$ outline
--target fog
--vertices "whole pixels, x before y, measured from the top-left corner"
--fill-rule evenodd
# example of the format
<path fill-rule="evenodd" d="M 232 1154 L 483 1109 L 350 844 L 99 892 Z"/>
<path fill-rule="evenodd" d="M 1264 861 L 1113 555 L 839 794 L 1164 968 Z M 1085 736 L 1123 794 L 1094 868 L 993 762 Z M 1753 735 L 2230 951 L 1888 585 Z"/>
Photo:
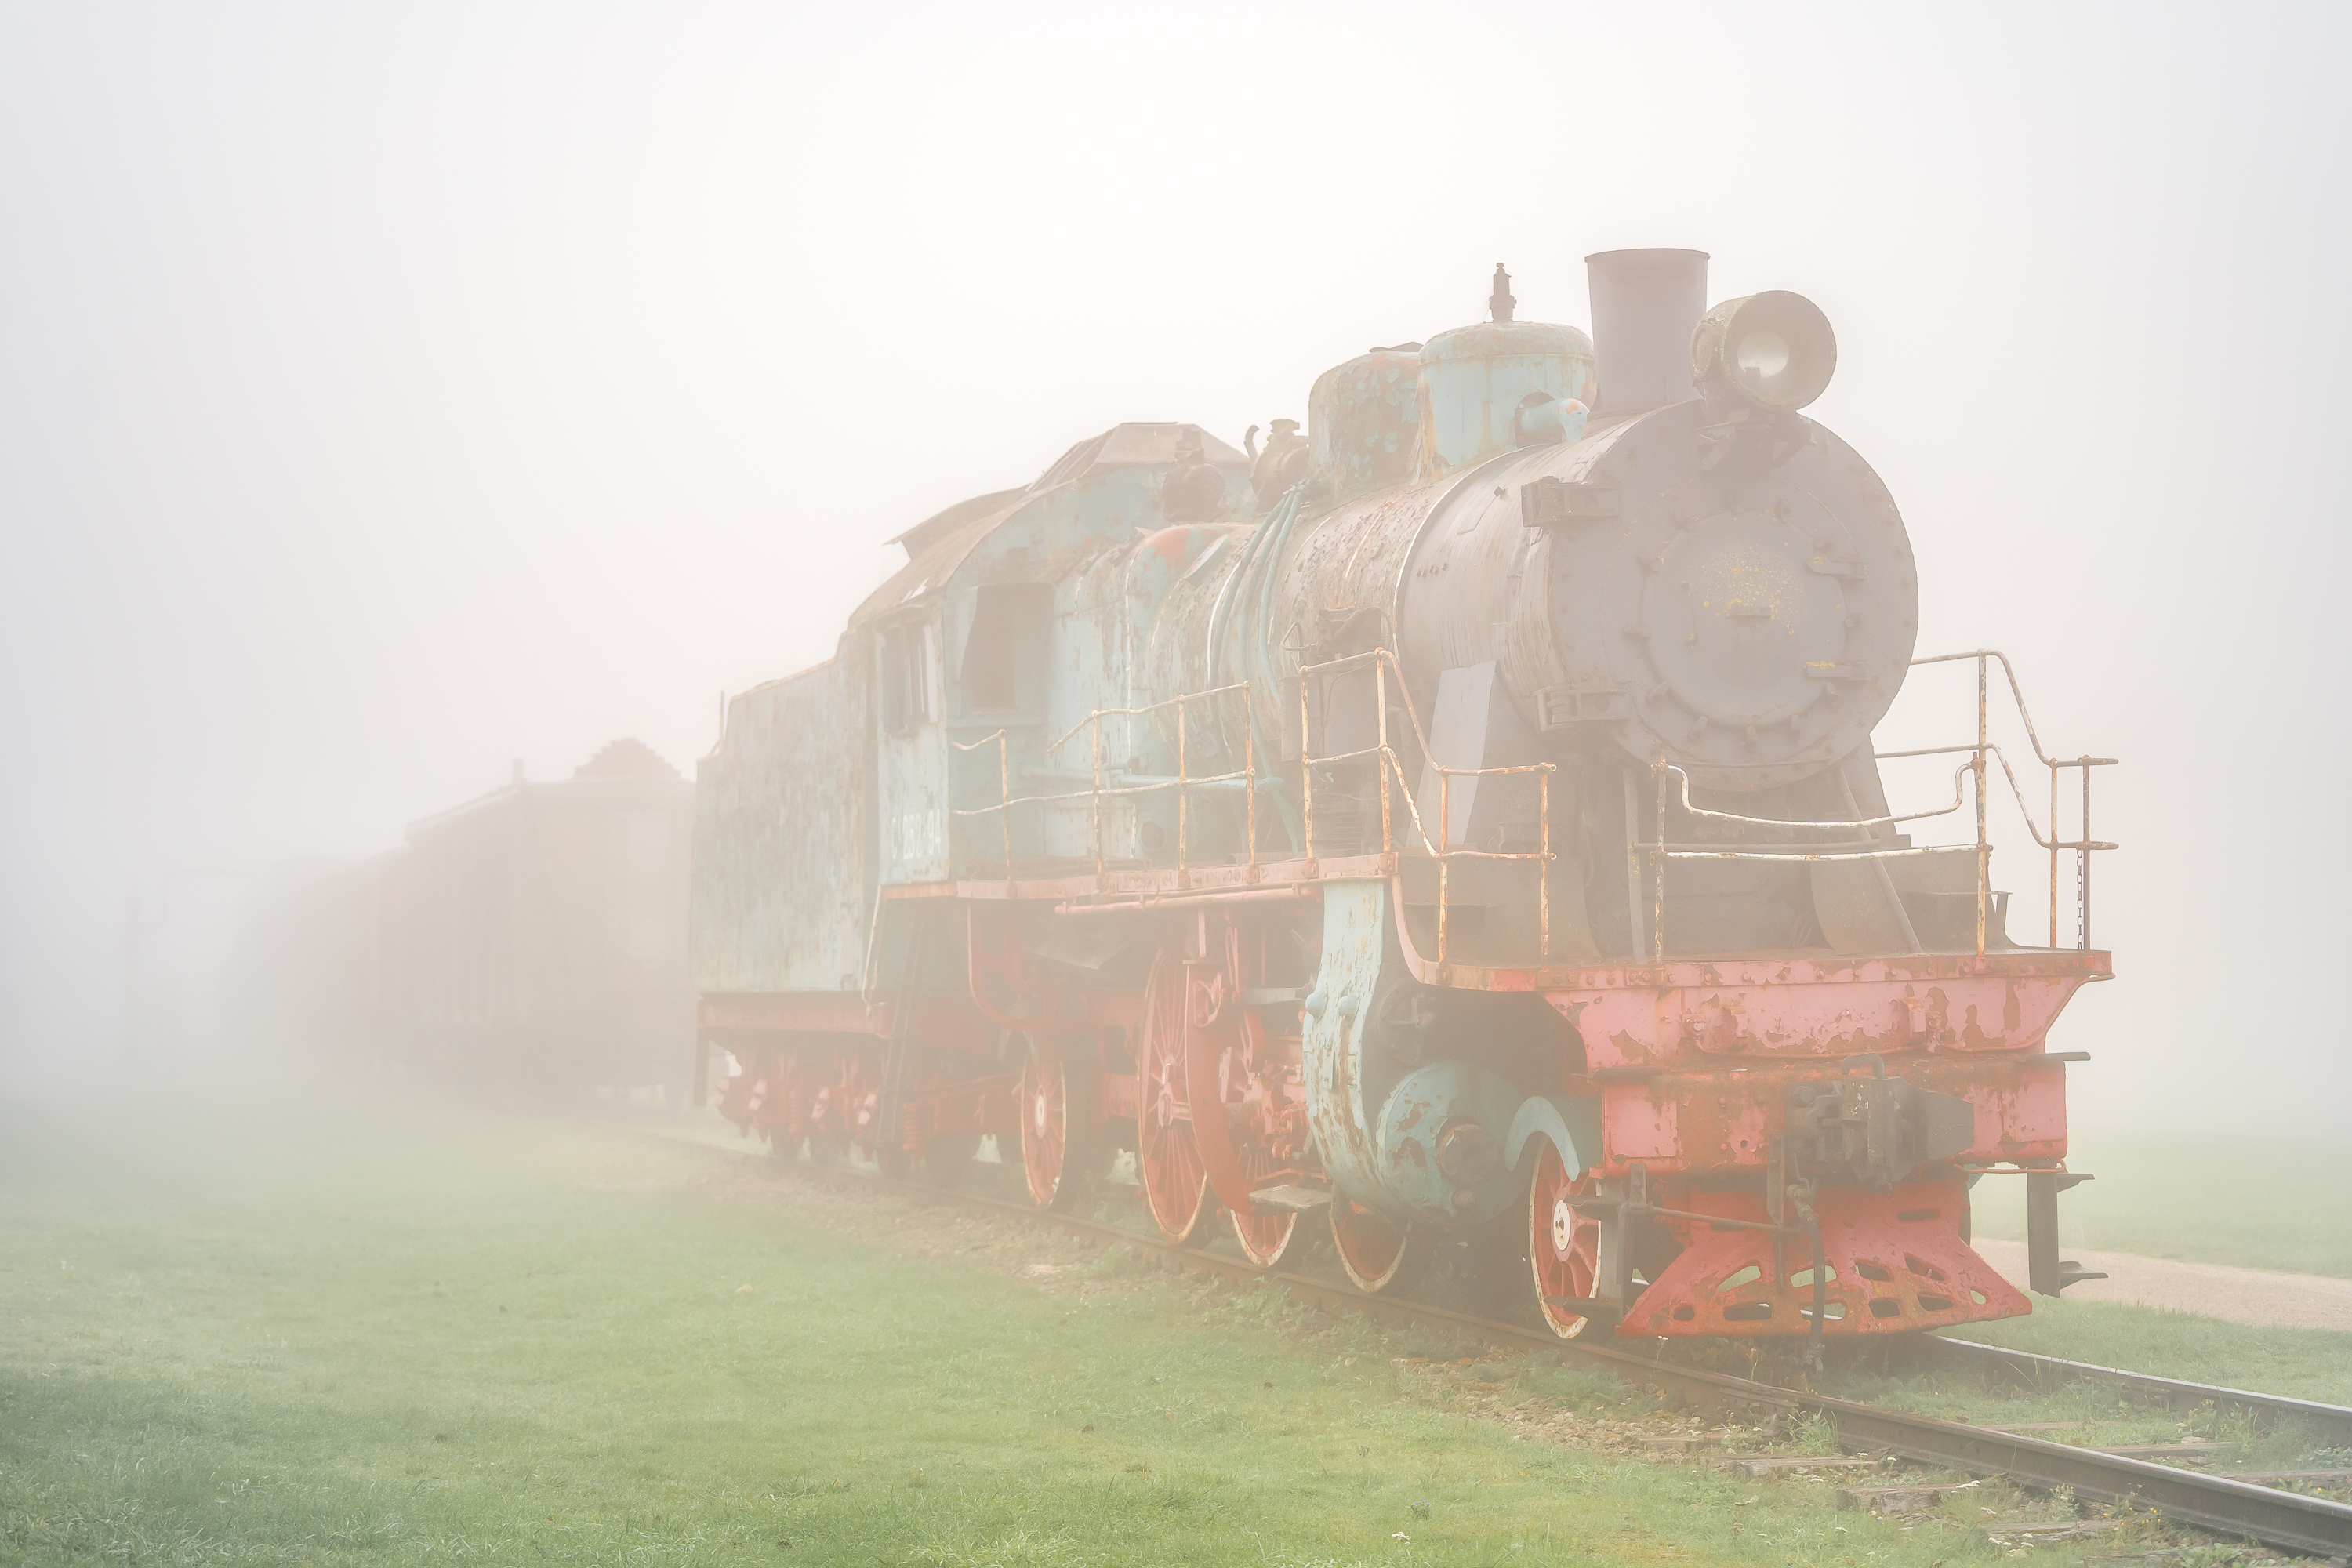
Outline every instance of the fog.
<path fill-rule="evenodd" d="M 2327 980 L 2346 939 L 2342 638 L 2352 320 L 2338 301 L 2351 126 L 2339 79 L 2352 26 L 2340 8 L 1975 7 L 1948 24 L 1886 8 L 1386 7 L 124 6 L 0 5 L 0 1048 L 16 1069 L 119 1064 L 131 926 L 200 985 L 205 930 L 274 865 L 386 847 L 407 821 L 504 782 L 512 758 L 553 777 L 627 733 L 686 769 L 713 741 L 719 696 L 827 657 L 845 615 L 899 557 L 884 541 L 951 501 L 1030 479 L 1073 441 L 1122 419 L 1191 419 L 1237 444 L 1245 426 L 1304 415 L 1309 382 L 1344 357 L 1480 319 L 1493 264 L 1509 264 L 1522 319 L 1588 323 L 1581 257 L 1607 247 L 1685 245 L 1712 252 L 1711 297 L 1792 288 L 1821 304 L 1839 333 L 1838 378 L 1811 413 L 1855 444 L 1892 486 L 1919 553 L 1925 653 L 1992 645 L 2015 658 L 2048 743 L 2125 759 L 2100 784 L 2094 935 L 2122 977 L 2077 999 L 2063 1026 L 2082 1121 L 2340 1134 L 2344 1068 Z M 2021 937 L 2041 938 L 2040 862 L 2009 854 Z"/>

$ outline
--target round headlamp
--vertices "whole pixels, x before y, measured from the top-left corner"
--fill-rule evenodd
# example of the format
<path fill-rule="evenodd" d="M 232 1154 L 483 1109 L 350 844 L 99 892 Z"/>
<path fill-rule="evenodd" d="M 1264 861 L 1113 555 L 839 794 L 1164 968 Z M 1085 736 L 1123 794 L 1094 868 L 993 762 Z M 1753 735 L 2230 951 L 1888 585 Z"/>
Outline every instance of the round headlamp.
<path fill-rule="evenodd" d="M 1772 411 L 1793 411 L 1808 405 L 1827 387 L 1836 363 L 1834 334 L 1824 314 L 1804 297 L 1789 291 L 1770 291 L 1724 301 L 1710 309 L 1693 333 L 1692 373 L 1702 393 L 1711 400 L 1733 399 Z"/>

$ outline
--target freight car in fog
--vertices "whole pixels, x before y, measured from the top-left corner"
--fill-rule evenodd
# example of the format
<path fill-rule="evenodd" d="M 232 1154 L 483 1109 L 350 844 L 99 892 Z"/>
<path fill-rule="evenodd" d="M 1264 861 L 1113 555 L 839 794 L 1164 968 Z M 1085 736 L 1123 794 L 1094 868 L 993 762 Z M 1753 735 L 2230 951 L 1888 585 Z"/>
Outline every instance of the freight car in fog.
<path fill-rule="evenodd" d="M 832 661 L 738 698 L 698 780 L 693 953 L 703 1034 L 740 1063 L 721 1109 L 786 1154 L 860 1148 L 886 1167 L 954 1170 L 985 1132 L 1016 1145 L 1036 1203 L 1064 1205 L 1116 1143 L 1133 1148 L 1151 1217 L 1178 1241 L 1223 1226 L 1263 1266 L 1327 1236 L 1351 1279 L 1378 1291 L 1436 1252 L 1503 1259 L 1527 1308 L 1561 1335 L 1855 1335 L 1935 1328 L 2026 1311 L 2027 1301 L 1969 1247 L 1969 1185 L 1997 1174 L 2028 1189 L 2033 1286 L 2055 1292 L 2068 1065 L 2049 1032 L 2070 996 L 2110 970 L 2088 933 L 2090 757 L 2011 756 L 1988 741 L 1988 710 L 2017 693 L 2003 658 L 1970 652 L 1978 700 L 1925 760 L 1941 797 L 1907 812 L 1890 805 L 1871 736 L 1916 663 L 1917 568 L 1895 500 L 1859 453 L 1801 412 L 1829 384 L 1838 348 L 1822 310 L 1784 291 L 1706 304 L 1705 256 L 1661 249 L 1589 258 L 1595 333 L 1522 321 L 1498 267 L 1486 321 L 1360 355 L 1316 382 L 1307 423 L 1245 454 L 1186 424 L 1126 424 L 1076 446 L 1027 485 L 974 498 L 901 534 L 908 563 L 854 614 Z M 2029 826 L 2051 879 L 2045 942 L 2021 941 L 1991 878 L 1987 805 L 2037 779 Z M 2054 808 L 2081 793 L 2071 837 Z"/>
<path fill-rule="evenodd" d="M 461 1083 L 571 1090 L 594 1086 L 683 1085 L 693 1038 L 693 999 L 686 965 L 686 911 L 694 787 L 641 742 L 625 739 L 605 747 L 567 779 L 511 784 L 410 826 L 403 847 L 352 866 L 294 876 L 254 903 L 231 967 L 227 1002 L 237 1026 L 289 1046 L 351 1049 L 404 1072 Z"/>

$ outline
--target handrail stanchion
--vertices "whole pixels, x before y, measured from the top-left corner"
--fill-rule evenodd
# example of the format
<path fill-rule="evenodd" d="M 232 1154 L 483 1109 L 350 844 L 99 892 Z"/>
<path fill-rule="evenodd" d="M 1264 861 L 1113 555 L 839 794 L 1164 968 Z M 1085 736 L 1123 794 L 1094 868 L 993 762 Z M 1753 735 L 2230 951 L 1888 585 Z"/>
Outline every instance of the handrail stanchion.
<path fill-rule="evenodd" d="M 2050 766 L 2051 795 L 2050 800 L 2049 927 L 2049 947 L 2054 951 L 2057 947 L 2058 884 L 2060 862 L 2060 836 L 2058 829 L 2060 772 L 2059 764 L 2053 761 Z"/>
<path fill-rule="evenodd" d="M 1666 795 L 1664 785 L 1664 770 L 1666 765 L 1662 755 L 1654 765 L 1654 784 L 1656 798 L 1655 819 L 1655 886 L 1653 924 L 1654 961 L 1663 964 L 1664 953 L 1664 923 L 1667 860 L 1666 820 Z"/>
<path fill-rule="evenodd" d="M 1642 855 L 1654 856 L 1659 875 L 1652 897 L 1653 953 L 1664 958 L 1664 869 L 1676 859 L 1816 862 L 1848 859 L 1872 863 L 1958 853 L 1964 845 L 1887 847 L 1800 843 L 1789 847 L 1738 849 L 1667 844 L 1664 777 L 1670 773 L 1681 779 L 1680 805 L 1695 819 L 1801 831 L 1878 829 L 1960 813 L 1971 784 L 1975 790 L 1977 956 L 1987 956 L 1993 931 L 1988 790 L 1990 763 L 1997 755 L 2030 837 L 2051 854 L 2049 901 L 2050 946 L 2057 947 L 2060 852 L 2070 848 L 2077 854 L 2078 944 L 2091 950 L 2089 868 L 2092 853 L 2119 847 L 2091 838 L 2091 768 L 2117 765 L 2117 759 L 2084 755 L 2070 760 L 2053 757 L 2042 750 L 2014 669 L 1997 648 L 1912 659 L 1912 667 L 1968 661 L 1977 665 L 1977 733 L 1971 742 L 1877 753 L 1877 760 L 1959 756 L 1951 776 L 1952 802 L 1933 810 L 1830 822 L 1754 816 L 1700 806 L 1690 798 L 1690 774 L 1660 756 L 1652 764 L 1659 796 L 1654 841 L 1642 840 L 1633 825 L 1639 816 L 1637 780 L 1630 768 L 1623 775 L 1628 921 L 1636 954 L 1643 945 L 1640 931 Z M 1990 739 L 1990 661 L 1999 659 L 2037 760 L 2053 771 L 2048 836 L 2035 825 L 2011 759 Z M 2083 773 L 2082 827 L 2078 839 L 2063 839 L 2058 826 L 2063 769 L 2080 768 Z M 1892 881 L 1881 882 L 1893 898 Z"/>
<path fill-rule="evenodd" d="M 1301 772 L 1303 853 L 1306 860 L 1311 865 L 1315 859 L 1313 826 L 1312 752 L 1307 689 L 1307 678 L 1302 673 L 1300 679 L 1300 742 L 1299 756 Z"/>
<path fill-rule="evenodd" d="M 1003 868 L 1008 897 L 1012 896 L 1014 887 L 1010 816 L 1011 798 L 1009 778 L 1009 730 L 1001 728 L 993 733 L 968 742 L 956 742 L 950 739 L 948 742 L 955 752 L 971 752 L 992 742 L 999 747 L 1000 799 L 997 806 L 968 808 L 948 807 L 950 818 L 984 815 L 992 810 L 1000 816 L 1004 860 Z"/>
<path fill-rule="evenodd" d="M 1376 740 L 1381 757 L 1378 770 L 1379 777 L 1382 853 L 1384 857 L 1393 853 L 1387 715 L 1385 694 L 1386 662 L 1376 658 L 1373 661 L 1376 698 Z"/>
<path fill-rule="evenodd" d="M 1254 882 L 1257 858 L 1257 846 L 1254 738 L 1249 721 L 1253 715 L 1245 715 L 1244 733 L 1245 758 L 1244 769 L 1247 861 Z"/>
<path fill-rule="evenodd" d="M 1978 654 L 1977 739 L 1973 763 L 1977 848 L 1976 875 L 1976 954 L 1980 958 L 1985 954 L 1988 919 L 1990 848 L 1987 835 L 1986 773 L 1988 735 L 1987 663 L 1984 654 Z"/>
<path fill-rule="evenodd" d="M 1785 847 L 1724 848 L 1669 843 L 1668 773 L 1681 779 L 1681 806 L 1692 819 L 1815 832 L 1826 828 L 1874 829 L 1960 812 L 1966 773 L 1976 787 L 1977 954 L 1986 955 L 1991 934 L 1989 811 L 1990 764 L 1996 753 L 2034 842 L 2052 852 L 2050 921 L 2055 947 L 2059 850 L 2074 848 L 2078 856 L 2078 941 L 2086 951 L 2091 942 L 2088 864 L 2092 850 L 2116 847 L 2090 838 L 2090 768 L 2116 763 L 2104 757 L 2054 758 L 2042 752 L 2013 669 L 1997 649 L 1913 659 L 1913 666 L 1969 660 L 1978 666 L 1978 729 L 1973 743 L 1879 753 L 1879 760 L 1957 755 L 1951 804 L 1934 810 L 1832 822 L 1753 816 L 1701 806 L 1690 799 L 1690 775 L 1661 754 L 1653 758 L 1654 809 L 1641 812 L 1635 772 L 1624 772 L 1628 910 L 1636 963 L 1645 946 L 1652 960 L 1663 965 L 1668 873 L 1675 859 L 1875 862 L 1957 852 L 1960 846 L 1883 847 L 1801 840 Z M 1375 744 L 1319 760 L 1336 764 L 1372 761 L 1380 769 L 1382 858 L 1391 862 L 1396 855 L 1395 793 L 1402 788 L 1415 842 L 1438 859 L 1438 958 L 1450 963 L 1451 861 L 1455 858 L 1537 861 L 1539 954 L 1551 958 L 1549 783 L 1558 765 L 1549 763 L 1450 770 L 1435 764 L 1408 685 L 1402 709 L 1439 781 L 1440 829 L 1434 846 L 1389 734 L 1388 676 L 1404 674 L 1384 647 L 1299 668 L 1298 753 L 1303 858 L 1315 861 L 1313 702 L 1307 681 L 1328 672 L 1374 663 Z M 1080 792 L 1010 796 L 1009 730 L 953 745 L 957 751 L 974 751 L 993 741 L 999 747 L 1000 797 L 997 805 L 950 810 L 958 818 L 999 812 L 1009 892 L 1014 892 L 1010 807 L 1088 798 L 1093 812 L 1097 886 L 1108 883 L 1108 799 L 1174 789 L 1178 798 L 1174 867 L 1180 886 L 1190 886 L 1191 702 L 1238 692 L 1247 709 L 1252 684 L 1246 680 L 1133 708 L 1098 709 L 1045 747 L 1050 760 L 1085 726 L 1090 737 L 1089 788 Z M 1538 773 L 1538 842 L 1536 851 L 1485 850 L 1452 843 L 1451 778 Z M 1108 782 L 1102 752 L 1102 721 L 1115 715 L 1128 719 L 1176 708 L 1176 773 L 1115 787 Z M 2034 826 L 2011 761 L 1990 738 L 1990 659 L 2000 659 L 2037 759 L 2053 770 L 2050 832 L 2046 840 Z M 1243 768 L 1204 776 L 1202 785 L 1243 785 L 1248 867 L 1258 868 L 1255 731 L 1244 726 Z M 2082 837 L 2070 842 L 2057 833 L 2062 770 L 2083 769 Z M 1634 824 L 1650 816 L 1653 837 L 1644 842 Z M 1651 921 L 1646 942 L 1639 929 L 1644 902 Z M 1281 788 L 1278 769 L 1264 781 Z M 1647 854 L 1650 885 L 1641 885 Z"/>
<path fill-rule="evenodd" d="M 1440 797 L 1438 851 L 1437 962 L 1443 965 L 1447 957 L 1448 886 L 1447 880 L 1450 847 L 1450 772 L 1441 766 L 1439 770 Z"/>
<path fill-rule="evenodd" d="M 1176 786 L 1178 824 L 1175 863 L 1181 887 L 1186 862 L 1187 812 L 1187 738 L 1185 699 L 1181 694 L 1175 700 L 1177 742 L 1177 783 Z"/>
<path fill-rule="evenodd" d="M 1538 898 L 1539 958 L 1548 963 L 1550 956 L 1549 939 L 1549 889 L 1550 859 L 1549 820 L 1549 780 L 1555 765 L 1547 762 L 1538 770 L 1538 816 L 1539 820 Z"/>
<path fill-rule="evenodd" d="M 1008 738 L 1006 731 L 1001 729 L 997 735 L 1000 755 L 1000 813 L 1003 838 L 1004 871 L 1008 899 L 1013 895 L 1015 886 L 1010 818 L 1009 766 Z"/>
<path fill-rule="evenodd" d="M 2090 949 L 2090 900 L 2088 870 L 2092 841 L 2090 837 L 2091 771 L 2093 761 L 2086 753 L 2081 760 L 2083 781 L 2083 801 L 2081 839 L 2082 847 L 2078 849 L 2078 897 L 2080 945 L 2084 952 Z"/>

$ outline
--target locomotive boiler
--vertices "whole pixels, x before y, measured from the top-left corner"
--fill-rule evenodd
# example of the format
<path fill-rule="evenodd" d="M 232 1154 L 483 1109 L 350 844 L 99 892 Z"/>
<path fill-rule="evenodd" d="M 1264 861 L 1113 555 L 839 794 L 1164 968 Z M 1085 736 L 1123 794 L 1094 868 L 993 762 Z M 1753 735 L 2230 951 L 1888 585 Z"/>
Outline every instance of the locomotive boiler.
<path fill-rule="evenodd" d="M 2001 656 L 1978 652 L 1975 723 L 1956 744 L 1903 753 L 1950 770 L 1951 801 L 1895 811 L 1870 739 L 1916 660 L 1917 570 L 1895 500 L 1859 454 L 1802 412 L 1830 382 L 1837 344 L 1821 310 L 1786 291 L 1706 304 L 1703 253 L 1642 249 L 1588 258 L 1594 331 L 1524 321 L 1497 266 L 1486 321 L 1365 353 L 1315 383 L 1307 419 L 1239 452 L 1191 425 L 1126 424 L 1073 447 L 1030 485 L 972 499 L 901 534 L 908 563 L 857 610 L 832 661 L 738 697 L 698 780 L 693 947 L 703 1038 L 734 1058 L 721 1109 L 779 1149 L 950 1173 L 987 1133 L 1018 1155 L 1040 1205 L 1066 1205 L 1117 1148 L 1130 1149 L 1153 1222 L 1179 1241 L 1223 1231 L 1263 1267 L 1324 1234 L 1358 1286 L 1382 1290 L 1453 1243 L 1510 1266 L 1529 1307 L 1559 1334 L 1880 1334 L 2018 1314 L 2027 1303 L 1968 1246 L 1969 1185 L 1994 1174 L 2026 1184 L 2033 1287 L 2057 1291 L 2055 1195 L 2066 1184 L 2065 1063 L 2048 1030 L 2074 989 L 2110 972 L 2087 933 L 2089 758 L 2044 755 L 2053 808 L 2025 827 L 2051 860 L 2048 942 L 2024 946 L 1991 879 L 1987 807 L 2017 766 L 1989 737 L 1988 705 L 2017 689 Z M 2060 942 L 2060 857 L 2075 863 L 2081 923 Z M 2059 781 L 2078 772 L 2082 830 L 2060 837 Z M 1922 821 L 1972 823 L 1972 838 L 1916 843 Z"/>

